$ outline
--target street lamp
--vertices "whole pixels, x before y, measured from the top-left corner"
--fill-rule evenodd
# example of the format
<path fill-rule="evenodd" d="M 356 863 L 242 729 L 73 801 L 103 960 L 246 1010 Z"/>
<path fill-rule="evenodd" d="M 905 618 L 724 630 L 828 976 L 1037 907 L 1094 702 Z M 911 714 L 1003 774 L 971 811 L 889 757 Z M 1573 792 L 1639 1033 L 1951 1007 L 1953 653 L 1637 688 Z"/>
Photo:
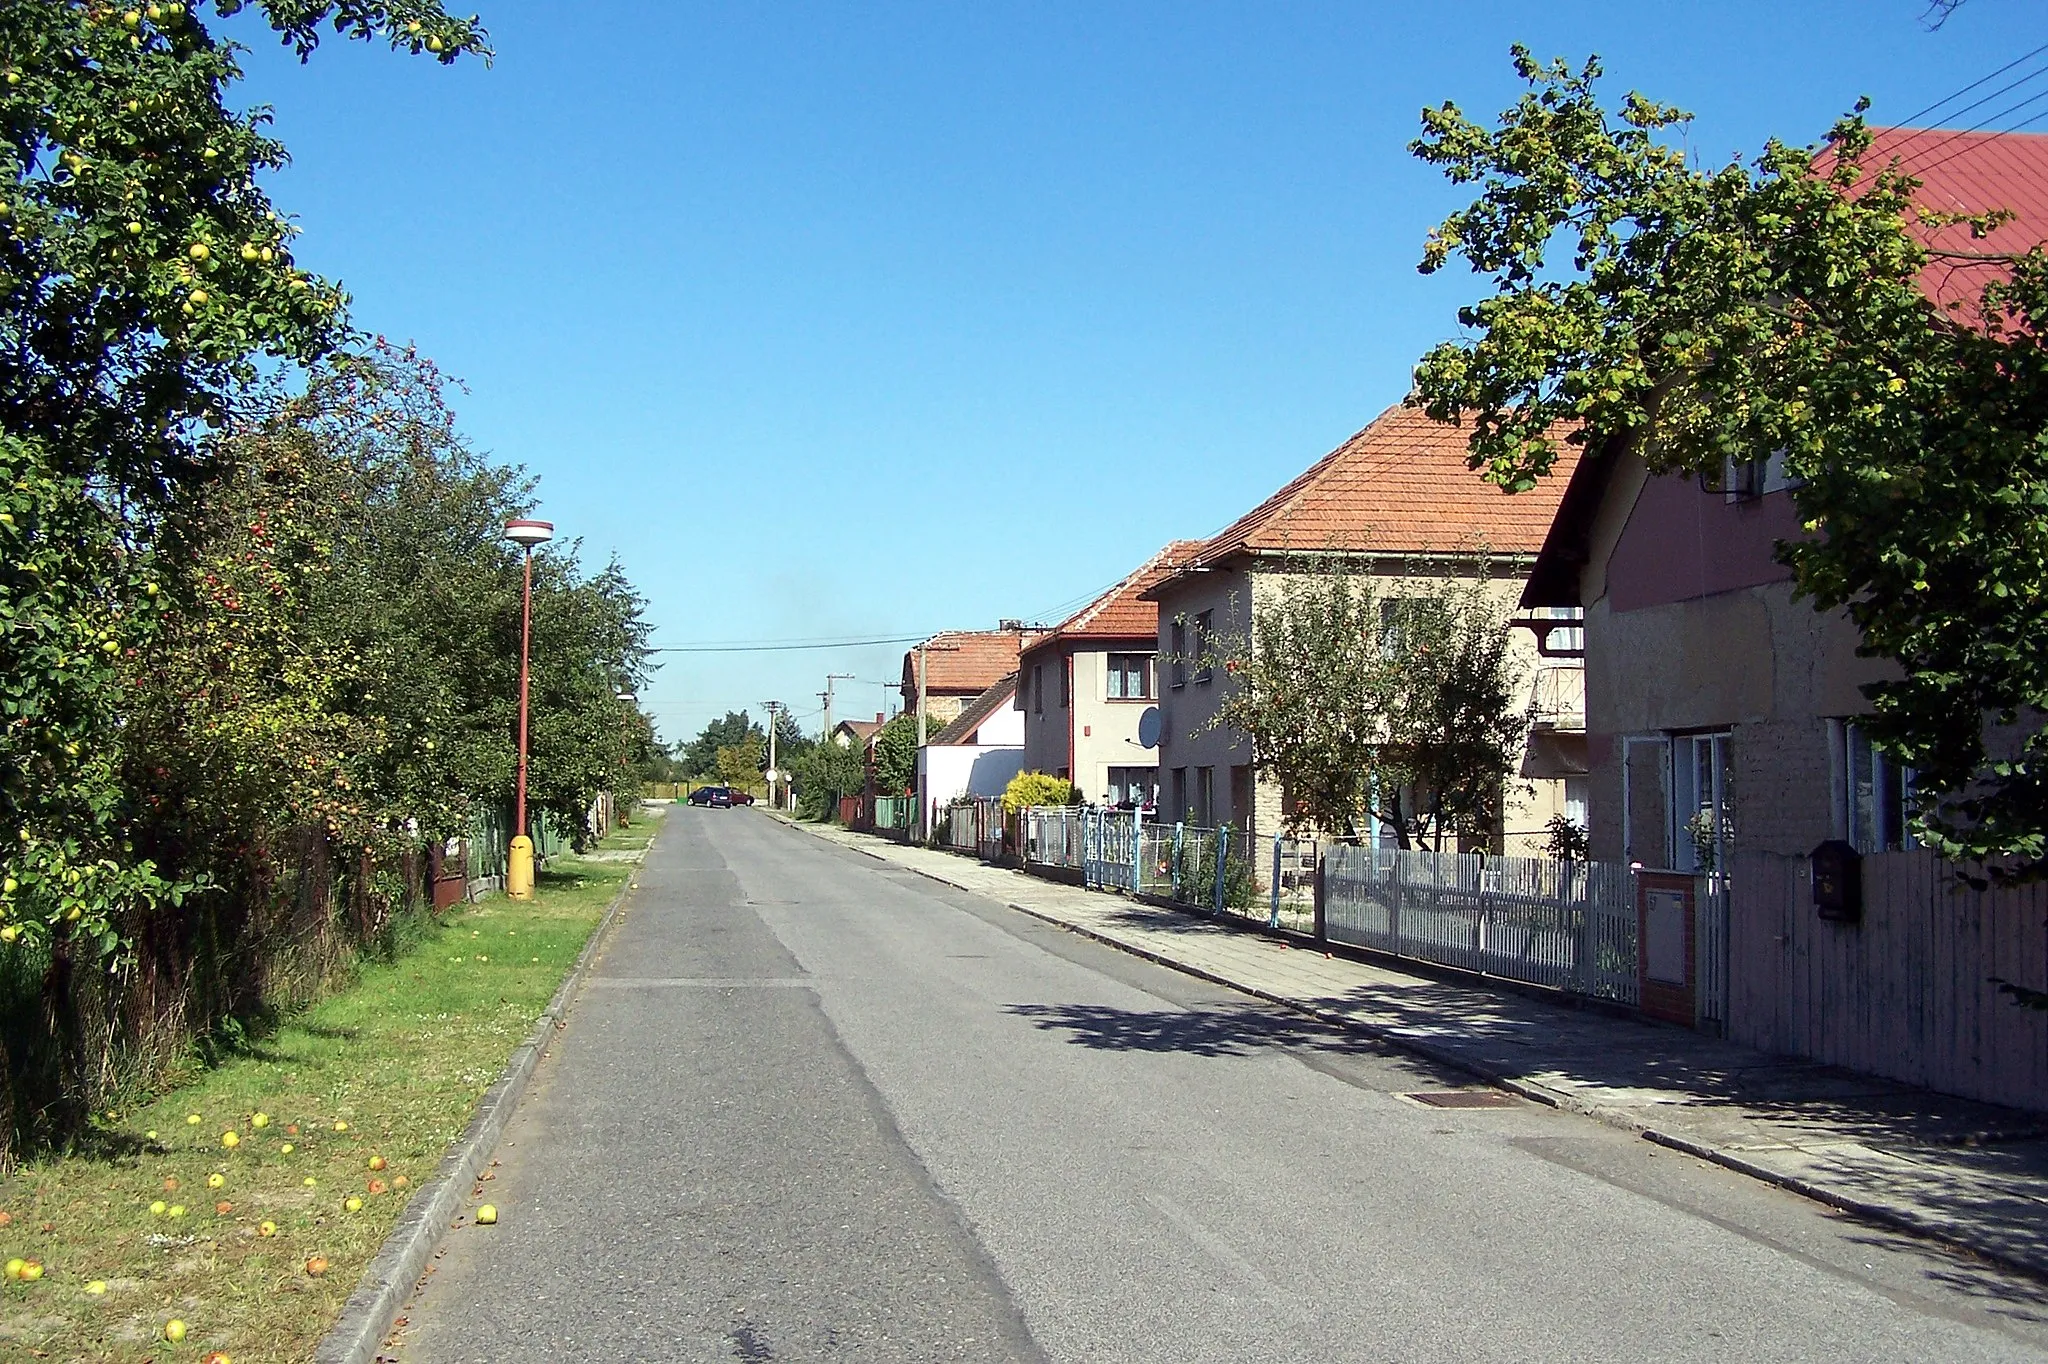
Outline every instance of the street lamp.
<path fill-rule="evenodd" d="M 514 900 L 531 900 L 534 890 L 533 845 L 526 832 L 526 806 L 528 759 L 529 661 L 530 654 L 532 553 L 535 547 L 553 539 L 553 526 L 549 522 L 527 519 L 512 519 L 505 524 L 504 537 L 522 547 L 524 558 L 521 652 L 520 656 L 517 769 L 514 828 L 516 833 L 508 845 L 507 896 Z"/>

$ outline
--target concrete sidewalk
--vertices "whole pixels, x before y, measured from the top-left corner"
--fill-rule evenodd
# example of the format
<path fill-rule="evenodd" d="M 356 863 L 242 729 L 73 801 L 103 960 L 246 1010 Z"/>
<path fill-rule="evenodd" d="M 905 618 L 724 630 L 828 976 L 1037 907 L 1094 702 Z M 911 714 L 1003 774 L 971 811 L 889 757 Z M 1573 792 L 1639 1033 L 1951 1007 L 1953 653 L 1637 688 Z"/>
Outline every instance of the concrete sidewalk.
<path fill-rule="evenodd" d="M 825 826 L 798 825 L 806 831 L 1136 954 L 1379 1038 L 1542 1103 L 1577 1112 L 1873 1220 L 2048 1278 L 2048 1117 L 1953 1098 L 1804 1061 L 1768 1055 L 1700 1034 L 1478 985 L 1450 983 L 1316 950 L 1311 943 L 985 865 L 966 858 Z"/>

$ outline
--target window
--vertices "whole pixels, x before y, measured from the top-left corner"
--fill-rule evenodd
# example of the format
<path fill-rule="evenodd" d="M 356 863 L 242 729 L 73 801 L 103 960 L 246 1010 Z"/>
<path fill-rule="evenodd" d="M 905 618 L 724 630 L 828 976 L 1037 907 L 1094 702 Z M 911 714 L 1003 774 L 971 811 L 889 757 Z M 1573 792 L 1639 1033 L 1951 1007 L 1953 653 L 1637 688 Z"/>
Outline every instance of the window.
<path fill-rule="evenodd" d="M 1108 656 L 1107 693 L 1108 699 L 1150 699 L 1153 694 L 1152 656 L 1148 654 L 1112 654 Z"/>
<path fill-rule="evenodd" d="M 1171 687 L 1177 689 L 1183 687 L 1187 679 L 1187 630 L 1185 617 L 1176 617 L 1171 626 Z"/>
<path fill-rule="evenodd" d="M 1179 821 L 1185 821 L 1188 816 L 1188 770 L 1185 766 L 1172 769 L 1172 784 L 1171 817 Z"/>
<path fill-rule="evenodd" d="M 1107 804 L 1122 808 L 1155 806 L 1157 798 L 1157 769 L 1153 767 L 1112 766 L 1108 770 Z"/>
<path fill-rule="evenodd" d="M 1705 872 L 1720 870 L 1732 839 L 1730 794 L 1728 788 L 1728 733 L 1673 735 L 1670 747 L 1671 773 L 1670 791 L 1672 864 L 1675 870 Z"/>
<path fill-rule="evenodd" d="M 1388 659 L 1396 657 L 1403 647 L 1407 633 L 1412 628 L 1423 598 L 1383 598 L 1379 603 L 1380 643 L 1381 658 Z"/>
<path fill-rule="evenodd" d="M 1788 475 L 1785 468 L 1785 453 L 1782 449 L 1765 457 L 1744 459 L 1726 458 L 1717 474 L 1704 473 L 1699 477 L 1703 491 L 1723 494 L 1728 502 L 1748 501 L 1770 493 L 1784 491 L 1799 485 L 1801 481 Z"/>
<path fill-rule="evenodd" d="M 1033 695 L 1033 712 L 1042 716 L 1044 709 L 1043 664 L 1036 664 L 1032 670 L 1032 677 L 1031 688 Z"/>
<path fill-rule="evenodd" d="M 1839 745 L 1830 744 L 1837 752 L 1837 826 L 1857 850 L 1864 853 L 1905 850 L 1917 846 L 1908 828 L 1908 816 L 1914 804 L 1914 772 L 1873 747 L 1867 730 L 1858 724 L 1836 721 L 1840 729 Z"/>
<path fill-rule="evenodd" d="M 1214 766 L 1202 766 L 1195 769 L 1194 809 L 1191 815 L 1191 823 L 1206 826 L 1212 822 L 1214 809 Z"/>
<path fill-rule="evenodd" d="M 1195 619 L 1194 644 L 1196 670 L 1193 679 L 1199 684 L 1207 684 L 1213 676 L 1213 661 L 1210 655 L 1213 645 L 1213 610 L 1199 613 Z"/>

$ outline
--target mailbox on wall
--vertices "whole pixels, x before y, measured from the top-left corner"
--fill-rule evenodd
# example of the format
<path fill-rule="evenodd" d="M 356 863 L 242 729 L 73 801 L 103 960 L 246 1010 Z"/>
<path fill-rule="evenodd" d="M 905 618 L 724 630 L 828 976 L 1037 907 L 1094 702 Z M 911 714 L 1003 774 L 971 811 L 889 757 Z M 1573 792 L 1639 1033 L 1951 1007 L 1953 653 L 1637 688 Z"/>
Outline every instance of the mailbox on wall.
<path fill-rule="evenodd" d="M 1839 922 L 1858 922 L 1861 916 L 1861 854 L 1846 840 L 1830 839 L 1817 846 L 1809 856 L 1813 902 L 1820 918 Z"/>

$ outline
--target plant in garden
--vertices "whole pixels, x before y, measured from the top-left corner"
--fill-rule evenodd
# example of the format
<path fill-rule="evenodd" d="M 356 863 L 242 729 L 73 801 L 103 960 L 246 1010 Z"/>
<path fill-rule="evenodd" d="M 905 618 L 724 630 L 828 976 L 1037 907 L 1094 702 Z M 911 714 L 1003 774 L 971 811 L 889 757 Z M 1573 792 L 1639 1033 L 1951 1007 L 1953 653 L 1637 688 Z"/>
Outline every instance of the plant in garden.
<path fill-rule="evenodd" d="M 842 745 L 829 739 L 804 748 L 790 764 L 798 787 L 800 812 L 806 819 L 823 819 L 831 816 L 841 798 L 860 794 L 865 788 L 866 774 L 864 749 L 851 744 Z"/>
<path fill-rule="evenodd" d="M 1257 770 L 1288 791 L 1291 824 L 1357 836 L 1369 814 L 1391 829 L 1402 848 L 1490 838 L 1498 831 L 1504 795 L 1519 758 L 1528 720 L 1517 703 L 1523 670 L 1511 651 L 1504 604 L 1493 585 L 1489 558 L 1476 552 L 1462 566 L 1470 576 L 1409 577 L 1392 594 L 1366 573 L 1305 563 L 1281 577 L 1271 599 L 1259 602 L 1246 637 L 1215 642 L 1228 679 L 1209 726 L 1246 734 Z"/>
<path fill-rule="evenodd" d="M 1071 805 L 1079 802 L 1078 791 L 1068 779 L 1036 771 L 1023 771 L 1014 776 L 1006 786 L 1002 799 L 1004 811 L 1011 814 L 1030 807 Z"/>
<path fill-rule="evenodd" d="M 1518 47 L 1513 61 L 1530 90 L 1489 129 L 1450 104 L 1426 111 L 1415 153 L 1480 195 L 1433 232 L 1420 268 L 1431 273 L 1460 258 L 1489 281 L 1490 294 L 1459 313 L 1472 335 L 1437 345 L 1417 367 L 1416 399 L 1435 419 L 1470 423 L 1473 466 L 1508 490 L 1530 487 L 1555 461 L 1552 423 L 1572 421 L 1590 450 L 1641 456 L 1652 468 L 1717 474 L 1730 463 L 1780 456 L 1808 534 L 1777 551 L 1817 610 L 1845 610 L 1861 631 L 1863 653 L 1895 661 L 1904 675 L 1867 687 L 1874 739 L 1920 777 L 1919 835 L 1953 858 L 2012 858 L 1993 875 L 2040 876 L 2048 867 L 2048 674 L 2048 363 L 2039 340 L 2048 310 L 2048 257 L 1936 245 L 1938 229 L 1964 227 L 1978 240 L 2007 221 L 1999 212 L 1961 219 L 1920 206 L 1917 181 L 1897 164 L 1872 164 L 1862 104 L 1814 148 L 1771 141 L 1753 161 L 1699 168 L 1669 138 L 1690 116 L 1631 92 L 1610 113 L 1595 91 L 1600 65 L 1540 64 Z"/>

